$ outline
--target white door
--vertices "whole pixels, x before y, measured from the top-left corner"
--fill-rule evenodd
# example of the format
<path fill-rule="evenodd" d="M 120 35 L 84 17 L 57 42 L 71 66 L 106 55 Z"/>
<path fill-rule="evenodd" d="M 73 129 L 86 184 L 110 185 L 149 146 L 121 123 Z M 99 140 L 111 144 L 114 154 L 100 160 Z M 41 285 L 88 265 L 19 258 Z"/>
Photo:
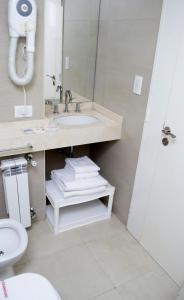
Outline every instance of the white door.
<path fill-rule="evenodd" d="M 164 3 L 154 70 L 153 75 L 148 108 L 140 154 L 133 195 L 128 224 L 128 228 L 130 231 L 170 275 L 178 284 L 182 285 L 184 281 L 184 0 L 166 0 Z M 162 134 L 163 125 L 169 126 L 176 136 L 176 140 L 168 135 Z M 164 146 L 162 142 L 162 138 L 168 138 L 169 145 Z"/>

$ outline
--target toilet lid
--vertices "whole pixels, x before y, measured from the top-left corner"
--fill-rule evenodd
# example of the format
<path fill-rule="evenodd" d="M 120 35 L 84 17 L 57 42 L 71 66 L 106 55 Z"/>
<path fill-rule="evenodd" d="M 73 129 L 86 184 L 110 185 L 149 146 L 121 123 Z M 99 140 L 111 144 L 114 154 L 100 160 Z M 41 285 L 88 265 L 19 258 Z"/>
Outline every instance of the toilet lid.
<path fill-rule="evenodd" d="M 26 274 L 22 274 L 8 279 L 3 282 L 1 282 L 1 295 L 3 295 L 2 299 L 13 300 L 46 300 L 61 300 L 59 296 L 54 288 L 48 280 L 41 276 L 37 274 L 28 273 Z"/>

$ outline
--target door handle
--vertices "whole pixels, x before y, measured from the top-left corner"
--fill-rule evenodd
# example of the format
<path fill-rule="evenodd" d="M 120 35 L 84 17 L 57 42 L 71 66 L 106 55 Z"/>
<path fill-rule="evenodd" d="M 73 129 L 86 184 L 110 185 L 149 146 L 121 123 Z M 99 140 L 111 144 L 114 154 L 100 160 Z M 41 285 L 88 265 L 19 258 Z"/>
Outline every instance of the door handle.
<path fill-rule="evenodd" d="M 171 128 L 168 126 L 167 126 L 163 128 L 162 133 L 168 136 L 171 136 L 174 140 L 176 137 L 176 135 L 172 133 Z"/>

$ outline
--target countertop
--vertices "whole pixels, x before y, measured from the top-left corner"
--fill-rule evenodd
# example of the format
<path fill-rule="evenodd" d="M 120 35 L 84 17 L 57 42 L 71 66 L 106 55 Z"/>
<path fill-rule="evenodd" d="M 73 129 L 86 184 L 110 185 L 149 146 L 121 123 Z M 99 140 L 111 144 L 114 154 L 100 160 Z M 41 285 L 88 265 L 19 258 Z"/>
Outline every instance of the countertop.
<path fill-rule="evenodd" d="M 121 138 L 121 134 L 123 121 L 123 117 L 116 114 L 100 105 L 93 102 L 81 103 L 81 112 L 79 113 L 74 112 L 74 104 L 70 104 L 70 113 L 63 113 L 63 104 L 59 105 L 60 114 L 56 115 L 53 114 L 50 106 L 47 107 L 45 118 L 38 120 L 25 120 L 21 121 L 0 123 L 0 157 L 24 153 L 41 151 L 84 144 L 88 144 L 113 140 L 117 140 Z M 95 124 L 87 125 L 79 125 L 75 126 L 59 125 L 57 123 L 57 118 L 61 116 L 66 116 L 69 115 L 86 115 L 95 117 L 99 120 Z M 25 133 L 26 129 L 31 129 L 30 133 Z M 28 143 L 32 148 L 27 147 Z M 15 148 L 21 148 L 16 150 Z"/>

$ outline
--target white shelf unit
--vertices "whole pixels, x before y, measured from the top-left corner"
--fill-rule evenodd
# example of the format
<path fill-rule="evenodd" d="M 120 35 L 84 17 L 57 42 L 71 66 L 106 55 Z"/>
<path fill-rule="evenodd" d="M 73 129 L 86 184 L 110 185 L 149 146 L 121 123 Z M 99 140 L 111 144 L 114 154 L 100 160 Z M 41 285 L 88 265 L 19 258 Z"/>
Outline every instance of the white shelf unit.
<path fill-rule="evenodd" d="M 46 195 L 51 205 L 48 205 L 46 211 L 47 219 L 51 227 L 55 234 L 78 227 L 89 224 L 94 222 L 103 220 L 111 217 L 112 207 L 115 188 L 109 184 L 105 191 L 96 194 L 66 198 L 63 198 L 61 193 L 59 189 L 55 183 L 51 180 L 46 182 Z M 104 197 L 108 197 L 108 204 L 107 206 L 99 199 Z"/>

